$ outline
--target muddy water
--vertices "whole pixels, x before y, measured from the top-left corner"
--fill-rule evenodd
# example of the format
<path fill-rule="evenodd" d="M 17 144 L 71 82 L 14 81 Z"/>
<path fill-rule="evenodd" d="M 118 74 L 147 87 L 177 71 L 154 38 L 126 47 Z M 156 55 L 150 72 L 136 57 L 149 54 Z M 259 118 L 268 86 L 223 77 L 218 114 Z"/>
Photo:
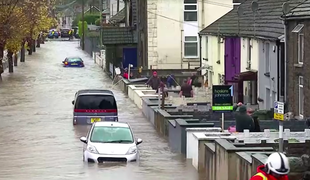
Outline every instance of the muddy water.
<path fill-rule="evenodd" d="M 151 125 L 129 99 L 125 97 L 119 89 L 113 88 L 119 107 L 120 121 L 125 121 L 131 124 L 136 137 L 142 138 L 144 142 L 139 146 L 141 155 L 140 161 L 135 163 L 121 164 L 106 164 L 102 165 L 82 163 L 82 144 L 78 139 L 86 134 L 88 126 L 72 126 L 72 107 L 71 102 L 76 91 L 80 89 L 91 88 L 111 88 L 111 80 L 103 74 L 102 70 L 94 64 L 92 59 L 78 48 L 78 42 L 53 41 L 45 44 L 31 56 L 27 56 L 26 62 L 18 66 L 13 74 L 6 73 L 0 86 L 0 180 L 7 180 L 64 180 L 68 179 L 77 180 L 112 180 L 116 179 L 125 180 L 151 180 L 155 179 L 168 180 L 197 180 L 201 179 L 190 163 L 186 163 L 183 158 L 176 154 L 171 153 L 165 140 L 159 137 Z M 68 56 L 79 56 L 84 59 L 86 68 L 62 68 L 61 61 Z"/>

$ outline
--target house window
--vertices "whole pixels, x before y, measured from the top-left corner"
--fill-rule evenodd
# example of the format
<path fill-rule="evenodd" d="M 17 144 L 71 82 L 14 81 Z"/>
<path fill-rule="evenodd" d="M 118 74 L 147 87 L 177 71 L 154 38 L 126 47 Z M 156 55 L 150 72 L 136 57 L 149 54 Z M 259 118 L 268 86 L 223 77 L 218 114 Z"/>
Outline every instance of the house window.
<path fill-rule="evenodd" d="M 184 21 L 188 21 L 190 22 L 195 21 L 193 22 L 197 21 L 198 17 L 197 12 L 197 0 L 184 0 Z"/>
<path fill-rule="evenodd" d="M 303 64 L 304 58 L 304 34 L 302 32 L 304 25 L 305 24 L 298 24 L 292 31 L 292 33 L 296 33 L 298 36 L 298 42 L 297 46 L 298 52 L 298 62 L 299 64 Z"/>
<path fill-rule="evenodd" d="M 185 36 L 184 49 L 184 56 L 187 57 L 197 57 L 198 55 L 198 40 L 197 36 Z"/>
<path fill-rule="evenodd" d="M 269 55 L 270 49 L 270 45 L 271 44 L 267 43 L 265 45 L 265 73 L 269 73 L 270 71 L 270 53 Z"/>
<path fill-rule="evenodd" d="M 299 82 L 298 87 L 299 89 L 298 94 L 299 92 L 298 98 L 299 96 L 299 102 L 298 100 L 299 104 L 299 114 L 302 118 L 303 117 L 304 111 L 304 100 L 303 85 L 303 77 L 301 76 L 299 76 Z"/>
<path fill-rule="evenodd" d="M 304 58 L 304 34 L 300 33 L 298 33 L 298 62 L 299 64 L 303 64 Z"/>

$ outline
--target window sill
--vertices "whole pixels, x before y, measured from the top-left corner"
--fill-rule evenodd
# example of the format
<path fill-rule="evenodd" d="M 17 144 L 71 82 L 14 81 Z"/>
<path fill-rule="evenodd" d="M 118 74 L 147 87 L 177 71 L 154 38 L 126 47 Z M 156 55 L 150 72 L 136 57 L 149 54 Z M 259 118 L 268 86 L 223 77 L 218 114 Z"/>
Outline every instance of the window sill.
<path fill-rule="evenodd" d="M 270 77 L 270 72 L 267 72 L 263 74 L 267 77 Z"/>
<path fill-rule="evenodd" d="M 200 57 L 196 56 L 185 56 L 184 59 L 198 59 Z"/>
<path fill-rule="evenodd" d="M 294 67 L 298 68 L 302 68 L 303 66 L 303 64 L 301 64 L 297 63 L 299 64 L 294 64 Z"/>

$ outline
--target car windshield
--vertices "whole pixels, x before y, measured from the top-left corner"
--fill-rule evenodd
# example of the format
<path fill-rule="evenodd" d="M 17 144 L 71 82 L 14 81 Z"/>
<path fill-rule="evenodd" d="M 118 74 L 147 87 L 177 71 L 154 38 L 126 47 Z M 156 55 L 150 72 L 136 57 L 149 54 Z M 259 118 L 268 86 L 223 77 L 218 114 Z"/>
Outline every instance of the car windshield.
<path fill-rule="evenodd" d="M 116 102 L 113 96 L 111 95 L 79 95 L 76 101 L 75 109 L 117 109 Z"/>
<path fill-rule="evenodd" d="M 80 62 L 83 61 L 79 58 L 68 58 L 68 62 Z"/>
<path fill-rule="evenodd" d="M 104 143 L 133 143 L 133 137 L 130 128 L 126 127 L 101 126 L 95 126 L 93 129 L 90 139 L 91 142 Z"/>

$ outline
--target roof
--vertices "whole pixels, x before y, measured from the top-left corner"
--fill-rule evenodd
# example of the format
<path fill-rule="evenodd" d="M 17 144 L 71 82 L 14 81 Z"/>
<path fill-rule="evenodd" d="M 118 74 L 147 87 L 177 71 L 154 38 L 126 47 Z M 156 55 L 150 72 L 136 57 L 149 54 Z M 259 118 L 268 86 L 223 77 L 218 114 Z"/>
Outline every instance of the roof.
<path fill-rule="evenodd" d="M 115 23 L 119 23 L 125 20 L 125 8 L 122 9 L 122 10 L 118 12 L 113 16 L 109 19 L 109 22 L 115 24 Z"/>
<path fill-rule="evenodd" d="M 104 90 L 94 89 L 83 89 L 85 90 L 81 90 L 77 91 L 77 94 L 81 94 L 94 93 L 101 94 L 101 93 L 114 95 L 112 91 L 108 90 Z"/>
<path fill-rule="evenodd" d="M 304 17 L 308 16 L 309 19 L 310 17 L 310 1 L 304 0 L 304 1 L 292 9 L 289 13 L 285 15 L 286 17 L 291 18 Z"/>
<path fill-rule="evenodd" d="M 100 122 L 96 122 L 94 126 L 96 127 L 97 126 L 112 127 L 110 126 L 117 127 L 127 127 L 127 128 L 129 127 L 128 123 L 118 122 L 111 122 L 104 121 Z"/>
<path fill-rule="evenodd" d="M 294 7 L 304 0 L 258 0 L 258 11 L 254 14 L 251 8 L 252 0 L 248 0 L 243 3 L 229 12 L 207 27 L 198 34 L 205 35 L 210 35 L 231 36 L 248 37 L 252 37 L 277 40 L 284 32 L 284 26 L 281 17 L 283 14 L 282 10 L 282 6 L 284 2 L 288 2 L 292 8 Z"/>
<path fill-rule="evenodd" d="M 102 40 L 104 45 L 108 45 L 125 44 L 133 44 L 137 43 L 137 38 L 136 31 L 135 31 L 130 27 L 123 27 L 105 26 L 103 27 L 102 28 Z"/>

